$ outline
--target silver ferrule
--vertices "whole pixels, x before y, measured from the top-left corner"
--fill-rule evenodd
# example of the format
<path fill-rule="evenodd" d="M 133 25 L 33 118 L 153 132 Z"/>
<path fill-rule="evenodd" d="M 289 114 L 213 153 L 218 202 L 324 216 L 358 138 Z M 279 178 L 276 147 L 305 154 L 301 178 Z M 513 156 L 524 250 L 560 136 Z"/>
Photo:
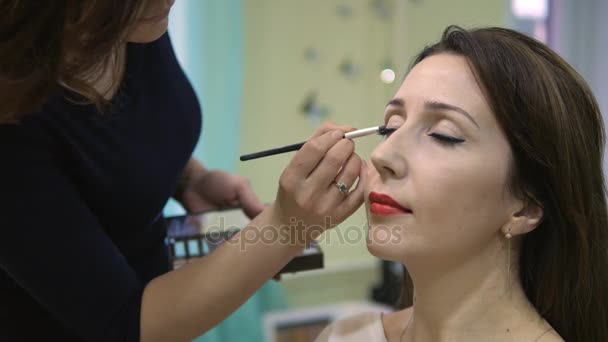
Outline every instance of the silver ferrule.
<path fill-rule="evenodd" d="M 369 135 L 376 134 L 379 132 L 379 126 L 375 126 L 375 127 L 366 128 L 357 130 L 351 132 L 345 133 L 344 138 L 348 139 L 352 139 L 360 137 Z"/>

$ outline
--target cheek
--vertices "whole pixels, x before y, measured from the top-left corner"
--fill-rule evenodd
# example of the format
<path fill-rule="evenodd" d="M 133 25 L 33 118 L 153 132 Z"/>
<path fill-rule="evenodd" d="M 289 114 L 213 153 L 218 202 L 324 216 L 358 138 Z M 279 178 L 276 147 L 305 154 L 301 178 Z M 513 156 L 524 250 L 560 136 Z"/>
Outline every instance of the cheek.
<path fill-rule="evenodd" d="M 426 163 L 427 167 L 423 167 L 413 176 L 420 179 L 413 184 L 416 184 L 416 197 L 421 207 L 416 216 L 425 226 L 430 225 L 428 229 L 432 229 L 440 232 L 461 232 L 487 234 L 501 221 L 507 208 L 503 195 L 505 187 L 506 173 L 506 164 L 499 162 L 480 160 L 461 160 L 457 162 L 448 163 L 442 162 Z"/>

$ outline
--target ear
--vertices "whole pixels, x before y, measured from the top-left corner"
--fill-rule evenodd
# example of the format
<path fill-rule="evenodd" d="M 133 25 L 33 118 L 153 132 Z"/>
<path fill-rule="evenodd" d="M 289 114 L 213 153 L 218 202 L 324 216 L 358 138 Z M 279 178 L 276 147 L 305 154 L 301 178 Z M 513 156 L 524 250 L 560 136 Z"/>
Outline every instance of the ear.
<path fill-rule="evenodd" d="M 528 233 L 535 229 L 542 221 L 544 210 L 537 202 L 529 199 L 525 204 L 520 202 L 520 209 L 513 212 L 508 221 L 501 229 L 503 234 L 510 233 L 512 236 L 521 235 Z"/>

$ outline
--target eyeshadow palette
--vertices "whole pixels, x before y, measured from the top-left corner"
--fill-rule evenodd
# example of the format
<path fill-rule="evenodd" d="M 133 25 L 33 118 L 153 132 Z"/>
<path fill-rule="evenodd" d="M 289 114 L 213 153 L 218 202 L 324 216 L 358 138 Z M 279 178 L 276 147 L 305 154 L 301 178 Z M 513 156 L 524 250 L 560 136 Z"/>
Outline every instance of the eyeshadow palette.
<path fill-rule="evenodd" d="M 172 266 L 175 269 L 204 256 L 212 252 L 221 245 L 240 233 L 240 229 L 248 224 L 248 219 L 238 207 L 225 210 L 167 217 L 167 236 L 166 241 Z M 309 270 L 320 269 L 324 268 L 324 257 L 320 245 L 313 243 L 281 269 L 277 275 L 300 272 Z"/>

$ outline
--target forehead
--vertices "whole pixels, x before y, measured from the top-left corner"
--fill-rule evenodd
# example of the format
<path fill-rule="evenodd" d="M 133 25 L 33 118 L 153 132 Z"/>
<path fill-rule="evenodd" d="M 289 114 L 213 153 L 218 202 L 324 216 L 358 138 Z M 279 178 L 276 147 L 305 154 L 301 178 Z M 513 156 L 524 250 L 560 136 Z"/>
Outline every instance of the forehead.
<path fill-rule="evenodd" d="M 419 100 L 424 101 L 428 100 L 445 102 L 465 109 L 476 114 L 490 113 L 490 108 L 480 87 L 465 57 L 459 55 L 443 53 L 427 57 L 415 66 L 409 73 L 398 91 L 397 96 L 402 98 L 407 102 Z"/>

